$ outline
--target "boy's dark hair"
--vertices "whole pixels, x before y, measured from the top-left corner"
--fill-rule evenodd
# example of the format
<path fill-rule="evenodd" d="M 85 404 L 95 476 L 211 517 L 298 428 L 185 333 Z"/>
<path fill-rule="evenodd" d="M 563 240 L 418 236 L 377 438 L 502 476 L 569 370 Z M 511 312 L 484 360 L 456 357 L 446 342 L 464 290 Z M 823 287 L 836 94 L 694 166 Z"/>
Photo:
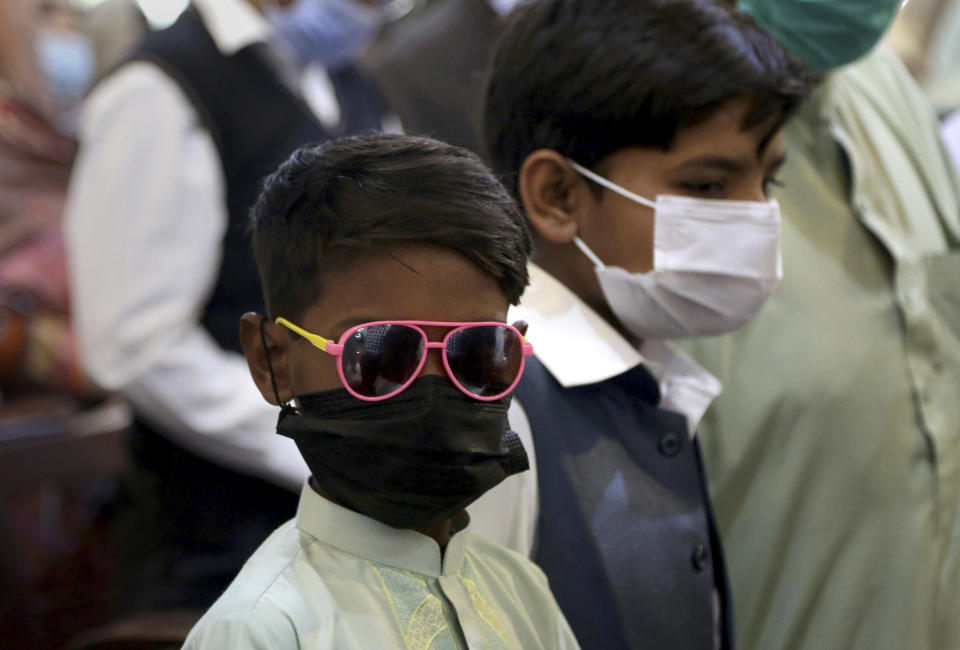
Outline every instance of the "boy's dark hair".
<path fill-rule="evenodd" d="M 776 115 L 778 128 L 810 90 L 812 81 L 804 67 L 742 12 L 717 0 L 538 0 L 515 9 L 495 54 L 488 84 L 484 116 L 484 133 L 487 151 L 497 170 L 511 179 L 511 189 L 516 190 L 516 176 L 525 159 L 536 149 L 550 148 L 590 168 L 607 155 L 630 145 L 669 149 L 678 130 L 704 122 L 725 102 L 742 96 L 753 99 L 744 128 L 750 128 Z"/>
<path fill-rule="evenodd" d="M 528 283 L 527 260 L 532 248 L 529 231 L 511 196 L 474 153 L 424 137 L 375 134 L 334 139 L 321 144 L 301 147 L 266 180 L 250 216 L 250 232 L 269 316 L 296 319 L 321 293 L 321 271 L 333 251 L 369 251 L 394 244 L 425 244 L 455 250 L 497 279 L 509 303 L 516 304 Z"/>

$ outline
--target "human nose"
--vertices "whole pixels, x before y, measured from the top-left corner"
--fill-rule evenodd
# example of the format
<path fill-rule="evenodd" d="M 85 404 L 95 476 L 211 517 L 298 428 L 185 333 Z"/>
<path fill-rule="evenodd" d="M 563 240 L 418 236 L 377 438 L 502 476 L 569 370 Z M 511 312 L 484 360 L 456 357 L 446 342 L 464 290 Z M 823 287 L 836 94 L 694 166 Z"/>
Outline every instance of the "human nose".
<path fill-rule="evenodd" d="M 726 198 L 738 201 L 765 202 L 769 200 L 766 191 L 766 179 L 761 179 L 757 182 L 752 182 L 745 183 L 739 188 Z"/>
<path fill-rule="evenodd" d="M 751 189 L 740 192 L 735 192 L 724 198 L 735 201 L 758 202 L 765 202 L 769 201 L 769 198 L 761 187 L 759 190 L 755 190 Z"/>

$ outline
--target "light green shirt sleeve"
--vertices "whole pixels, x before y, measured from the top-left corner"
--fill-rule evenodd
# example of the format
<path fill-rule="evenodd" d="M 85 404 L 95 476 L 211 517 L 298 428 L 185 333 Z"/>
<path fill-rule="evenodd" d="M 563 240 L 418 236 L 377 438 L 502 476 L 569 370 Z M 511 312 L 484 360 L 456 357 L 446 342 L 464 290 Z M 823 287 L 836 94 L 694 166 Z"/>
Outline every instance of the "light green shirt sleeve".
<path fill-rule="evenodd" d="M 239 612 L 219 618 L 200 628 L 195 628 L 183 646 L 185 650 L 270 650 L 287 648 L 291 649 L 300 647 L 295 629 L 291 621 L 278 611 L 266 613 L 260 609 L 250 612 Z M 333 644 L 313 644 L 312 650 L 332 650 Z"/>

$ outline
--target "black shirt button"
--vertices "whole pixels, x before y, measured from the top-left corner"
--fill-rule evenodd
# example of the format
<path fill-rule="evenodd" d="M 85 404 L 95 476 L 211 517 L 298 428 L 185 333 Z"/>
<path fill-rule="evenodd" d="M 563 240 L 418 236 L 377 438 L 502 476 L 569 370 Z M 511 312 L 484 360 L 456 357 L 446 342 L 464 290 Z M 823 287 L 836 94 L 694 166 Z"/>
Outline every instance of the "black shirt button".
<path fill-rule="evenodd" d="M 710 555 L 709 551 L 704 544 L 697 544 L 694 548 L 692 556 L 692 561 L 693 565 L 698 572 L 703 572 L 708 568 L 710 561 Z"/>
<path fill-rule="evenodd" d="M 673 457 L 679 453 L 683 446 L 682 437 L 675 433 L 667 433 L 659 440 L 659 449 L 662 454 L 669 457 Z"/>

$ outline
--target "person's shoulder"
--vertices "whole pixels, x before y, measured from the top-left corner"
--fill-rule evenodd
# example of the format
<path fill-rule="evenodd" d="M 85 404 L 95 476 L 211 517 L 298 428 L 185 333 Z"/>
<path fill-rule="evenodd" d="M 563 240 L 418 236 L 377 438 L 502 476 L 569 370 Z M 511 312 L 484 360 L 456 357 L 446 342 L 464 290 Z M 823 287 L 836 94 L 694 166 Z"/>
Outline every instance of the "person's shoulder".
<path fill-rule="evenodd" d="M 306 547 L 313 543 L 313 538 L 302 534 L 291 520 L 270 535 L 245 564 L 233 582 L 195 626 L 187 640 L 186 648 L 276 648 L 297 647 L 298 628 L 305 624 L 314 625 L 335 609 L 334 603 L 319 574 L 306 558 Z"/>
<path fill-rule="evenodd" d="M 146 61 L 132 61 L 119 67 L 100 80 L 91 91 L 84 103 L 84 121 L 88 126 L 92 122 L 96 123 L 115 124 L 120 120 L 138 116 L 153 120 L 158 113 L 168 117 L 182 115 L 185 122 L 192 122 L 193 109 L 177 83 L 157 65 Z"/>
<path fill-rule="evenodd" d="M 100 79 L 93 88 L 88 96 L 88 102 L 102 96 L 126 96 L 144 93 L 160 93 L 177 88 L 176 82 L 157 64 L 145 60 L 134 60 L 122 64 L 112 70 Z"/>
<path fill-rule="evenodd" d="M 839 69 L 850 76 L 869 80 L 872 84 L 889 84 L 900 86 L 907 79 L 912 79 L 908 69 L 896 52 L 888 46 L 881 44 L 861 58 Z"/>
<path fill-rule="evenodd" d="M 899 56 L 892 49 L 882 44 L 861 59 L 837 71 L 836 75 L 854 87 L 857 95 L 867 99 L 886 115 L 895 116 L 896 120 L 916 122 L 921 120 L 929 122 L 929 118 L 935 114 L 927 98 Z"/>
<path fill-rule="evenodd" d="M 480 571 L 522 595 L 551 594 L 547 579 L 542 569 L 524 555 L 475 533 L 469 532 L 468 555 Z"/>
<path fill-rule="evenodd" d="M 282 650 L 286 648 L 298 648 L 297 631 L 293 621 L 281 610 L 262 605 L 249 609 L 239 609 L 212 617 L 204 616 L 191 632 L 182 648 L 189 650 L 218 650 L 228 647 L 232 650 L 256 649 Z"/>

